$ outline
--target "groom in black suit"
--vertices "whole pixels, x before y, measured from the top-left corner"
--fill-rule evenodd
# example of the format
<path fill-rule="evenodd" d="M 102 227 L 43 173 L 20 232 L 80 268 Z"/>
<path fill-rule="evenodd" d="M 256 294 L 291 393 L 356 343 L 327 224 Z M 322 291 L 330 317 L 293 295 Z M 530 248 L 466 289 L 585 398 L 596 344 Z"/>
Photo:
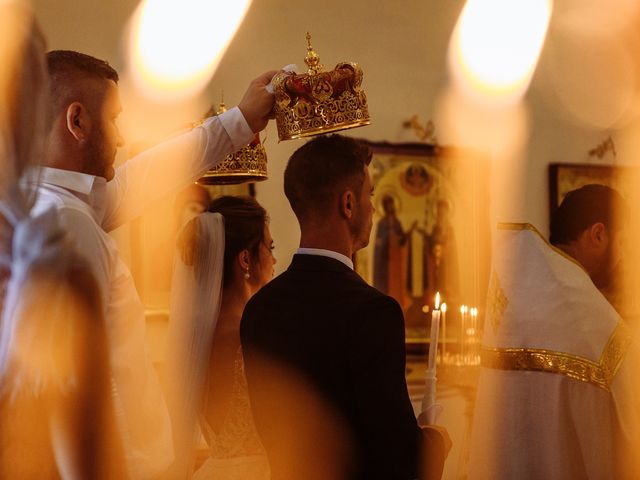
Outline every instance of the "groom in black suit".
<path fill-rule="evenodd" d="M 368 169 L 372 154 L 365 144 L 339 135 L 317 137 L 299 148 L 291 157 L 285 171 L 284 190 L 301 228 L 300 247 L 287 270 L 260 290 L 247 305 L 242 318 L 241 335 L 249 390 L 256 426 L 269 456 L 273 479 L 413 479 L 418 477 L 418 453 L 421 448 L 421 434 L 409 399 L 405 378 L 405 344 L 403 315 L 398 302 L 366 284 L 353 269 L 352 256 L 368 244 L 372 226 L 372 184 Z"/>

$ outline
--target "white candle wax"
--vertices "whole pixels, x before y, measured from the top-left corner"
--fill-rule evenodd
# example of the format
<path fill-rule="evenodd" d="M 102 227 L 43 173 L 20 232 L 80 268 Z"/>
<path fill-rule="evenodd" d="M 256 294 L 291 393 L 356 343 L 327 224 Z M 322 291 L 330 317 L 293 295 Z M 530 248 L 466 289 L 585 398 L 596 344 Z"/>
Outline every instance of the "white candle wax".
<path fill-rule="evenodd" d="M 472 325 L 472 327 L 474 332 L 474 336 L 477 335 L 477 317 L 478 313 L 477 308 L 475 308 L 475 307 L 471 309 Z"/>
<path fill-rule="evenodd" d="M 435 404 L 436 398 L 436 364 L 440 317 L 440 297 L 439 293 L 436 293 L 435 306 L 431 316 L 431 330 L 429 350 L 428 365 L 425 381 L 425 392 L 422 403 L 422 411 L 424 412 L 428 410 L 431 406 Z"/>
<path fill-rule="evenodd" d="M 472 339 L 473 343 L 472 349 L 471 362 L 472 364 L 476 364 L 479 351 L 479 343 L 478 345 L 479 338 L 478 325 L 477 321 L 478 311 L 476 307 L 471 309 L 471 322 L 473 331 L 473 335 Z"/>
<path fill-rule="evenodd" d="M 440 310 L 433 309 L 431 319 L 431 330 L 429 352 L 428 365 L 428 369 L 434 371 L 436 370 L 436 360 L 438 341 L 439 332 L 440 316 Z"/>
<path fill-rule="evenodd" d="M 446 320 L 447 304 L 443 303 L 441 307 L 441 312 L 442 312 L 441 316 L 442 334 L 442 353 L 441 355 L 442 359 L 442 363 L 444 366 L 446 359 Z"/>
<path fill-rule="evenodd" d="M 465 364 L 465 348 L 466 326 L 466 315 L 468 308 L 466 305 L 462 305 L 460 309 L 461 317 L 460 315 L 461 320 L 460 331 L 460 356 L 461 364 Z"/>

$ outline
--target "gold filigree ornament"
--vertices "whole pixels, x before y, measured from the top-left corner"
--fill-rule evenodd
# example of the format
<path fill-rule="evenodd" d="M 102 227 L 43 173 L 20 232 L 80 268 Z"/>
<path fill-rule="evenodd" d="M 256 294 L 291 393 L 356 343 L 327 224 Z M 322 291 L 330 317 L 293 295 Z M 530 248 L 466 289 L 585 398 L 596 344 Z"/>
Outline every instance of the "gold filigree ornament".
<path fill-rule="evenodd" d="M 506 309 L 509 303 L 509 301 L 501 287 L 497 273 L 493 270 L 488 290 L 488 313 L 494 333 L 496 334 L 503 317 Z"/>
<path fill-rule="evenodd" d="M 275 94 L 275 116 L 280 140 L 287 140 L 338 131 L 370 124 L 370 120 L 365 92 L 361 88 L 363 73 L 358 64 L 349 62 L 339 63 L 333 71 L 325 72 L 319 57 L 311 45 L 311 35 L 307 31 L 307 53 L 305 60 L 309 71 L 305 74 L 297 74 L 293 72 L 279 72 L 272 81 Z"/>
<path fill-rule="evenodd" d="M 235 184 L 262 181 L 268 179 L 267 168 L 267 157 L 266 152 L 260 140 L 259 134 L 256 134 L 253 141 L 236 152 L 227 156 L 224 160 L 214 167 L 206 172 L 196 183 L 206 185 L 216 185 Z M 218 115 L 226 111 L 226 106 L 222 100 L 215 114 Z M 208 113 L 206 117 L 213 115 L 213 108 Z"/>
<path fill-rule="evenodd" d="M 483 347 L 481 354 L 481 363 L 483 367 L 500 370 L 515 371 L 526 371 L 543 372 L 563 375 L 571 379 L 591 384 L 610 392 L 610 386 L 617 373 L 632 340 L 628 327 L 620 320 L 610 336 L 597 362 L 583 357 L 568 353 L 543 349 L 527 348 L 501 348 Z"/>

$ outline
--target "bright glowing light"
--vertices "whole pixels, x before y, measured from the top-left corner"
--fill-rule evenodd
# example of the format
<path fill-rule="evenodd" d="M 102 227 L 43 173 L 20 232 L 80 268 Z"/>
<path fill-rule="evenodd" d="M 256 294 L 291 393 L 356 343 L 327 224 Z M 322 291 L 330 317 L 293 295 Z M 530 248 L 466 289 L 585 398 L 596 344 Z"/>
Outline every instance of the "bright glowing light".
<path fill-rule="evenodd" d="M 251 0 L 218 1 L 206 0 L 143 0 L 134 14 L 130 38 L 129 53 L 130 66 L 138 85 L 144 92 L 156 96 L 169 96 L 173 98 L 192 95 L 204 87 L 212 76 L 219 62 L 250 6 Z"/>
<path fill-rule="evenodd" d="M 551 0 L 468 0 L 463 10 L 453 35 L 449 55 L 450 67 L 458 84 L 466 90 L 485 97 L 516 100 L 520 98 L 528 86 L 541 51 L 548 27 L 552 8 Z"/>
<path fill-rule="evenodd" d="M 568 115 L 570 121 L 596 129 L 620 128 L 625 122 L 633 119 L 637 115 L 633 110 L 633 100 L 637 93 L 638 72 L 636 67 L 635 50 L 617 34 L 586 34 L 579 31 L 572 31 L 570 35 L 559 35 L 552 49 L 549 49 L 549 61 L 545 64 L 547 76 L 552 82 L 558 102 L 553 105 L 562 116 Z M 587 50 L 590 55 L 582 55 Z"/>
<path fill-rule="evenodd" d="M 513 102 L 514 97 L 503 98 L 487 96 L 481 97 L 476 101 L 458 87 L 454 86 L 443 91 L 437 101 L 435 119 L 436 123 L 451 143 L 465 145 L 490 154 L 494 157 L 512 157 L 526 143 L 528 136 L 529 114 L 523 102 Z"/>
<path fill-rule="evenodd" d="M 447 309 L 447 305 L 446 303 L 442 303 L 441 308 L 442 313 L 446 313 Z"/>
<path fill-rule="evenodd" d="M 609 0 L 605 2 L 601 0 L 581 0 L 577 2 L 564 2 L 561 9 L 557 24 L 560 31 L 571 34 L 579 33 L 583 35 L 588 34 L 605 34 L 618 36 L 626 28 L 634 28 L 637 21 L 637 16 L 640 11 L 640 3 L 636 0 Z"/>
<path fill-rule="evenodd" d="M 435 298 L 435 309 L 438 310 L 440 306 L 440 301 L 441 301 L 439 292 L 437 292 Z"/>

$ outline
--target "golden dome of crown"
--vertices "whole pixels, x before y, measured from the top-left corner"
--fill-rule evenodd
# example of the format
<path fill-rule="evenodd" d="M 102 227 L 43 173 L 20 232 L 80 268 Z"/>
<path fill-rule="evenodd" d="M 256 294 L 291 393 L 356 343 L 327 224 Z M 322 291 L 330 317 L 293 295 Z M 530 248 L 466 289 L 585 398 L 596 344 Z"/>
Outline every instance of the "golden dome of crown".
<path fill-rule="evenodd" d="M 279 72 L 273 79 L 275 98 L 275 116 L 280 140 L 287 140 L 337 131 L 370 124 L 370 120 L 365 92 L 361 88 L 363 73 L 358 64 L 349 62 L 339 63 L 333 71 L 325 72 L 319 57 L 311 45 L 311 35 L 307 31 L 307 53 L 305 60 L 309 71 L 305 74 L 297 74 L 293 72 Z"/>
<path fill-rule="evenodd" d="M 256 134 L 252 142 L 236 152 L 227 156 L 223 161 L 208 171 L 199 179 L 197 183 L 207 185 L 214 185 L 233 184 L 262 181 L 268 179 L 267 168 L 267 159 L 266 152 L 260 140 L 259 134 Z M 226 106 L 222 100 L 218 108 L 214 113 L 213 106 L 204 117 L 207 118 L 213 115 L 218 115 L 226 111 Z"/>

